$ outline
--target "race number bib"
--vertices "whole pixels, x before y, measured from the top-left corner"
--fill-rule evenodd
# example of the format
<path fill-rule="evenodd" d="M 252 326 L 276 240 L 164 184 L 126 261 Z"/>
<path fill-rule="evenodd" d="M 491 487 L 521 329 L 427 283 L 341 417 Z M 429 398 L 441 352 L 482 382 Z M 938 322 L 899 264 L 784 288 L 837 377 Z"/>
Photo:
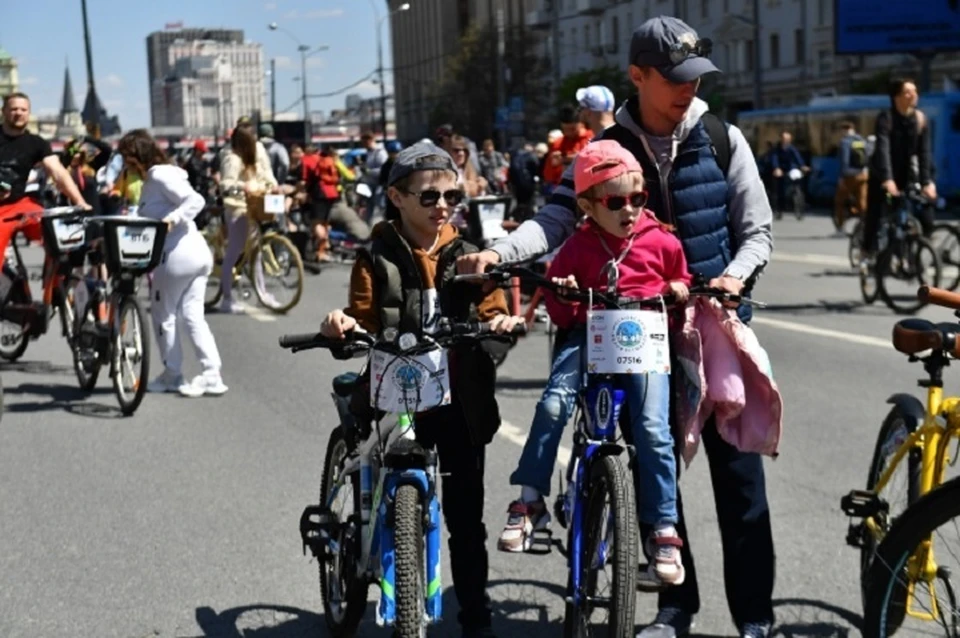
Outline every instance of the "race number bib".
<path fill-rule="evenodd" d="M 598 310 L 588 313 L 587 359 L 589 374 L 615 374 L 670 373 L 670 357 L 666 315 L 662 312 L 647 310 Z"/>
<path fill-rule="evenodd" d="M 449 404 L 451 400 L 449 370 L 446 349 L 438 349 L 414 356 L 399 356 L 375 350 L 370 359 L 371 385 L 371 404 L 380 410 L 393 414 L 409 412 L 422 412 L 438 406 Z"/>
<path fill-rule="evenodd" d="M 281 194 L 269 194 L 264 196 L 264 212 L 270 214 L 279 214 L 284 213 L 285 206 L 284 203 L 284 196 Z"/>

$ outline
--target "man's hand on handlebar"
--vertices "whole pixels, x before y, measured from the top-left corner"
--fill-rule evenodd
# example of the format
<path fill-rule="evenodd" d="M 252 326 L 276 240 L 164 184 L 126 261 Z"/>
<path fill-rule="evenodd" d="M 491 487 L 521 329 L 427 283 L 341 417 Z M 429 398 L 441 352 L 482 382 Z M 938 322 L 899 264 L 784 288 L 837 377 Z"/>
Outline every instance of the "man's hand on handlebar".
<path fill-rule="evenodd" d="M 500 263 L 500 255 L 494 251 L 490 249 L 462 256 L 457 259 L 457 273 L 464 275 L 477 275 L 484 274 L 489 267 L 494 266 Z M 482 285 L 484 292 L 488 293 L 496 287 L 496 282 L 490 281 L 484 281 Z"/>
<path fill-rule="evenodd" d="M 935 183 L 931 182 L 922 188 L 922 192 L 925 197 L 931 201 L 936 201 L 937 197 L 937 192 Z"/>
<path fill-rule="evenodd" d="M 509 333 L 513 331 L 516 327 L 524 324 L 524 318 L 522 317 L 502 314 L 496 316 L 488 322 L 488 324 L 491 330 L 499 334 Z"/>
<path fill-rule="evenodd" d="M 715 278 L 709 281 L 708 285 L 713 288 L 716 288 L 727 292 L 733 295 L 741 295 L 744 287 L 744 281 L 735 277 L 728 275 L 722 275 L 721 277 Z M 737 307 L 738 303 L 727 301 L 724 305 L 732 308 Z"/>
<path fill-rule="evenodd" d="M 325 318 L 321 325 L 320 331 L 323 336 L 330 338 L 337 338 L 342 339 L 346 333 L 355 328 L 357 324 L 355 318 L 346 315 L 342 310 L 338 309 L 329 313 Z"/>

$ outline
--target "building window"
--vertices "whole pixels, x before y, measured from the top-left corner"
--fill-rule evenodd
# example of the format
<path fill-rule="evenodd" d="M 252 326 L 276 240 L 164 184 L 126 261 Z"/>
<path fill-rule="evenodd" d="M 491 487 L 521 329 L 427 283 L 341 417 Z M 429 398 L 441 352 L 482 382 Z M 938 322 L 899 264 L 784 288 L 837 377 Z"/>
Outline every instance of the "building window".
<path fill-rule="evenodd" d="M 745 40 L 744 71 L 754 71 L 754 64 L 756 53 L 754 45 L 754 40 Z"/>
<path fill-rule="evenodd" d="M 607 44 L 611 52 L 615 52 L 618 50 L 619 40 L 619 20 L 618 16 L 613 16 L 611 20 L 611 29 L 609 42 Z"/>
<path fill-rule="evenodd" d="M 771 34 L 769 39 L 770 43 L 770 62 L 771 68 L 779 68 L 780 64 L 780 51 L 779 34 Z"/>
<path fill-rule="evenodd" d="M 709 6 L 710 0 L 701 0 L 701 18 L 706 19 L 709 15 Z"/>
<path fill-rule="evenodd" d="M 805 31 L 802 29 L 796 29 L 794 34 L 795 38 L 795 60 L 798 65 L 803 65 L 806 61 Z"/>
<path fill-rule="evenodd" d="M 833 57 L 829 49 L 821 49 L 818 54 L 818 71 L 821 76 L 826 76 L 832 74 L 832 61 Z"/>
<path fill-rule="evenodd" d="M 817 24 L 821 26 L 826 24 L 827 17 L 829 9 L 828 2 L 829 4 L 829 0 L 817 0 L 818 16 L 818 22 Z"/>
<path fill-rule="evenodd" d="M 583 30 L 583 44 L 584 50 L 589 51 L 590 47 L 590 32 L 589 25 L 584 25 Z"/>

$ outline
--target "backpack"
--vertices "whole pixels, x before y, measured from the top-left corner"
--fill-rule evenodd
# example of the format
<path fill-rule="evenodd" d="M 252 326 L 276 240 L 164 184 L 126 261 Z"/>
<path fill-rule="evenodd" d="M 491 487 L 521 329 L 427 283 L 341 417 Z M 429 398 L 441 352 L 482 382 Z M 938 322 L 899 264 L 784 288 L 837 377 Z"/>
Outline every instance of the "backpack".
<path fill-rule="evenodd" d="M 853 169 L 861 170 L 867 167 L 868 163 L 867 148 L 866 140 L 857 134 L 850 145 L 848 168 Z"/>
<path fill-rule="evenodd" d="M 710 138 L 712 147 L 717 163 L 723 174 L 726 178 L 729 169 L 731 154 L 728 125 L 716 115 L 708 111 L 701 116 L 701 120 Z"/>

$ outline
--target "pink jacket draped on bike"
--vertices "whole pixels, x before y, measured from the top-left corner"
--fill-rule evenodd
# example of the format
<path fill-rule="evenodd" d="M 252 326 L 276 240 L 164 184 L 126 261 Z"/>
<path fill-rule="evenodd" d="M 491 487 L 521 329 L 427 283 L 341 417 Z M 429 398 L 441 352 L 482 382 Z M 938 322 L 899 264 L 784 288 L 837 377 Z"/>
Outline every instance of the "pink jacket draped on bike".
<path fill-rule="evenodd" d="M 733 311 L 723 308 L 716 299 L 694 297 L 684 310 L 684 323 L 675 340 L 678 368 L 673 372 L 677 377 L 677 403 L 678 425 L 683 438 L 682 456 L 688 467 L 697 451 L 703 427 L 711 414 L 715 414 L 718 433 L 726 441 L 741 451 L 754 452 L 776 457 L 781 436 L 783 401 L 772 374 L 772 368 L 767 354 L 750 328 L 741 322 Z"/>

